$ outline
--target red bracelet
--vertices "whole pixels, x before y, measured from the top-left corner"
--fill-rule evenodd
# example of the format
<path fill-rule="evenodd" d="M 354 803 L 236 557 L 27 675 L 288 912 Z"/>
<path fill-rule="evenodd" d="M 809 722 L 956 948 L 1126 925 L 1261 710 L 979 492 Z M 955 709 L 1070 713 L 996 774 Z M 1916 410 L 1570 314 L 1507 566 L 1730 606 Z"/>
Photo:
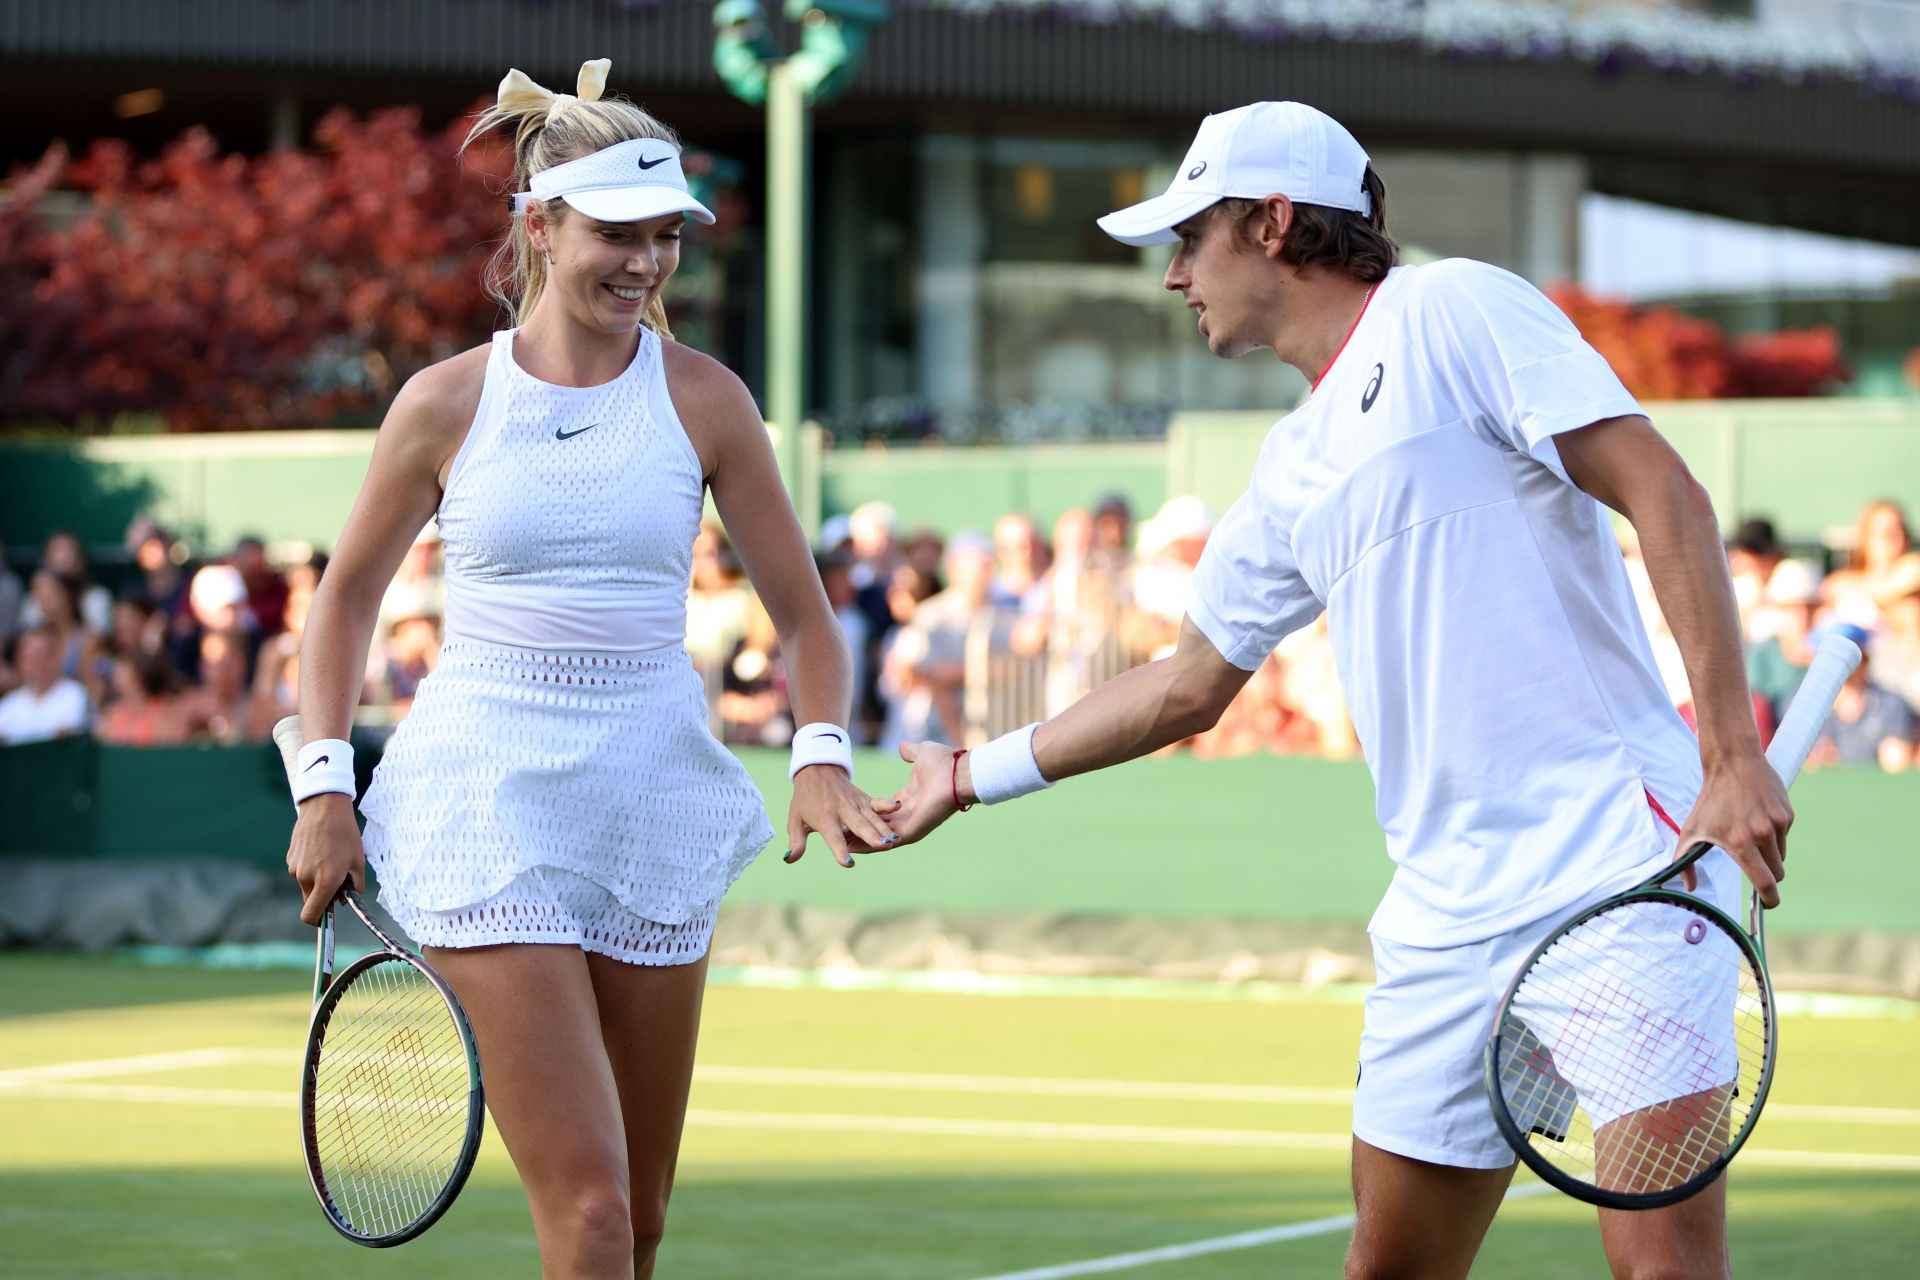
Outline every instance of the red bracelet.
<path fill-rule="evenodd" d="M 967 749 L 961 749 L 955 753 L 952 759 L 952 772 L 951 776 L 952 798 L 957 812 L 967 812 L 974 806 L 970 804 L 961 804 L 959 796 L 957 778 L 958 762 L 960 758 L 967 754 Z"/>

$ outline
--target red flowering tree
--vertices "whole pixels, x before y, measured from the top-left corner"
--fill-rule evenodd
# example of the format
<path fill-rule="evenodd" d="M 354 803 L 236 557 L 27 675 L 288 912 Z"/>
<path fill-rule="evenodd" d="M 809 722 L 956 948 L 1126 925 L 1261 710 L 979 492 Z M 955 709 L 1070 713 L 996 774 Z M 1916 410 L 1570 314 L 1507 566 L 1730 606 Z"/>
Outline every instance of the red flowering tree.
<path fill-rule="evenodd" d="M 1687 316 L 1670 307 L 1643 307 L 1595 297 L 1572 285 L 1549 288 L 1549 296 L 1570 317 L 1585 339 L 1601 353 L 1633 394 L 1647 400 L 1812 396 L 1850 378 L 1837 335 L 1828 327 L 1743 337 L 1732 341 L 1713 322 Z"/>
<path fill-rule="evenodd" d="M 222 153 L 205 130 L 190 130 L 153 161 L 140 161 L 123 142 L 101 141 L 72 163 L 55 154 L 15 183 L 0 223 L 0 259 L 35 274 L 30 298 L 0 275 L 0 335 L 29 356 L 0 367 L 0 393 L 7 416 L 98 422 L 128 411 L 162 413 L 173 431 L 369 422 L 410 373 L 483 338 L 499 316 L 480 284 L 482 265 L 504 229 L 504 177 L 511 159 L 502 145 L 489 141 L 460 156 L 461 124 L 436 134 L 423 133 L 412 110 L 388 110 L 362 119 L 338 110 L 319 123 L 311 151 L 280 150 L 256 158 Z M 77 189 L 91 201 L 85 214 L 64 229 L 35 228 L 21 207 L 38 194 L 35 185 Z"/>

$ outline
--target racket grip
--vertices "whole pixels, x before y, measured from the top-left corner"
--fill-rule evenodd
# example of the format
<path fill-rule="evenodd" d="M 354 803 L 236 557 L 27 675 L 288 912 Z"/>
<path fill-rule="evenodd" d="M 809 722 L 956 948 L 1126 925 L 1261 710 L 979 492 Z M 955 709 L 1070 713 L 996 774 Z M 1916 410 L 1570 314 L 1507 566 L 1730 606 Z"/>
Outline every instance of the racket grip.
<path fill-rule="evenodd" d="M 1789 785 L 1795 780 L 1819 735 L 1840 688 L 1862 660 L 1861 649 L 1845 636 L 1830 635 L 1821 642 L 1809 667 L 1775 733 L 1767 752 L 1767 759 L 1783 782 Z"/>
<path fill-rule="evenodd" d="M 297 765 L 299 752 L 303 744 L 303 737 L 299 715 L 290 715 L 278 721 L 273 727 L 271 736 L 279 751 L 291 787 Z"/>

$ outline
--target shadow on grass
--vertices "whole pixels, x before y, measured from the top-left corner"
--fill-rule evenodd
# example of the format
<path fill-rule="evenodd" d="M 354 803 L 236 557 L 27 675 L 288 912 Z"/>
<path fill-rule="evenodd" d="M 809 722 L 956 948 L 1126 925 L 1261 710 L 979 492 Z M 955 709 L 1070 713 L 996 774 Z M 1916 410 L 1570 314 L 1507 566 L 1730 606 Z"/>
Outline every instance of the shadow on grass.
<path fill-rule="evenodd" d="M 12 950 L 0 951 L 0 1020 L 65 1012 L 262 996 L 310 995 L 311 976 L 295 970 L 245 971 L 144 965 L 127 958 L 73 952 Z"/>
<path fill-rule="evenodd" d="M 771 1167 L 762 1175 L 686 1173 L 660 1262 L 660 1280 L 965 1280 L 1323 1218 L 1345 1211 L 1339 1182 L 1327 1169 L 1276 1178 L 1273 1174 L 957 1177 L 824 1165 Z M 485 1166 L 445 1219 L 417 1242 L 388 1251 L 363 1250 L 336 1237 L 322 1220 L 298 1169 L 114 1169 L 0 1174 L 0 1255 L 9 1280 L 333 1280 L 340 1275 L 445 1280 L 534 1275 L 538 1268 L 530 1222 L 518 1186 Z M 1920 1226 L 1910 1212 L 1920 1177 L 1852 1173 L 1749 1177 L 1735 1190 L 1735 1271 L 1783 1280 L 1904 1274 L 1920 1243 Z M 1476 1280 L 1605 1276 L 1592 1211 L 1561 1199 L 1540 1199 L 1509 1207 L 1496 1222 L 1474 1272 Z M 1348 1233 L 1336 1229 L 1309 1238 L 1127 1270 L 1145 1280 L 1242 1280 L 1337 1274 Z"/>

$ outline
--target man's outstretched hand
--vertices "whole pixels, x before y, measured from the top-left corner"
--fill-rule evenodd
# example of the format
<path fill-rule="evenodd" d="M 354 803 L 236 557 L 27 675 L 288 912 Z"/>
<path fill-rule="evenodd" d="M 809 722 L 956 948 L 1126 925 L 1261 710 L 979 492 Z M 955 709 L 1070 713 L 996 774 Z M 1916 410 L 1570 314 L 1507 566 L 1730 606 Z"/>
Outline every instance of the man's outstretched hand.
<path fill-rule="evenodd" d="M 889 827 L 901 837 L 901 844 L 914 843 L 929 834 L 957 810 L 959 802 L 971 803 L 975 798 L 971 789 L 970 761 L 964 757 L 959 760 L 956 780 L 955 750 L 943 744 L 927 741 L 900 744 L 900 758 L 914 766 L 907 783 L 888 800 L 873 800 L 875 811 L 883 816 Z"/>

